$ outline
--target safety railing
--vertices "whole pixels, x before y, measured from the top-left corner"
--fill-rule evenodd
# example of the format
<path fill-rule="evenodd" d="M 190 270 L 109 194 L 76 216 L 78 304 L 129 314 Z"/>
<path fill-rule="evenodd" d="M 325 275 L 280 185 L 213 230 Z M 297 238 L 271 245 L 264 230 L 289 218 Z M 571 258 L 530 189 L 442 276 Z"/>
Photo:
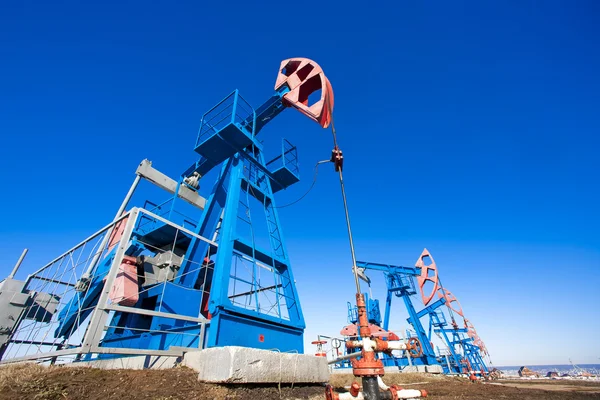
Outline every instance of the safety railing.
<path fill-rule="evenodd" d="M 251 185 L 248 190 L 253 197 L 259 198 L 262 196 L 254 191 L 256 187 L 259 191 L 265 194 L 269 194 L 268 182 L 268 178 L 266 174 L 259 169 L 254 163 L 246 160 L 244 163 L 244 176 Z"/>
<path fill-rule="evenodd" d="M 402 282 L 403 286 L 407 287 L 407 292 L 412 295 L 412 294 L 416 294 L 417 292 L 414 279 L 412 276 L 408 275 L 400 274 L 400 278 Z"/>
<path fill-rule="evenodd" d="M 89 294 L 89 282 L 103 279 L 108 271 L 102 267 L 101 260 L 105 259 L 119 240 L 119 230 L 125 226 L 129 213 L 108 225 L 27 277 L 23 293 L 37 293 L 36 297 L 42 296 L 48 300 L 42 308 L 36 302 L 25 308 L 22 314 L 24 317 L 13 332 L 3 356 L 3 361 L 22 358 L 38 354 L 60 352 L 55 356 L 76 354 L 81 351 L 84 335 L 89 323 L 89 316 L 95 307 L 79 300 Z M 76 312 L 68 311 L 76 307 Z M 69 326 L 64 325 L 67 319 Z"/>
<path fill-rule="evenodd" d="M 392 291 L 398 298 L 406 294 L 411 295 L 416 293 L 416 289 L 414 281 L 412 277 L 404 274 L 396 273 L 387 273 L 386 276 L 388 290 Z"/>
<path fill-rule="evenodd" d="M 284 320 L 290 320 L 288 309 L 288 301 L 295 301 L 292 299 L 288 299 L 285 293 L 286 284 L 281 276 L 275 268 L 254 260 L 240 253 L 234 252 L 234 257 L 231 265 L 229 289 L 228 297 L 232 305 Z"/>
<path fill-rule="evenodd" d="M 347 302 L 347 306 L 348 310 L 347 319 L 348 323 L 356 323 L 358 320 L 358 310 L 356 306 L 349 302 Z"/>
<path fill-rule="evenodd" d="M 447 325 L 447 321 L 445 315 L 441 310 L 437 310 L 434 314 L 431 315 L 431 321 L 434 327 L 442 327 Z"/>
<path fill-rule="evenodd" d="M 299 167 L 297 147 L 289 142 L 287 139 L 282 139 L 281 153 L 266 163 L 266 166 L 273 175 L 275 179 L 273 190 L 275 192 L 283 188 L 286 188 L 295 183 L 299 180 Z"/>
<path fill-rule="evenodd" d="M 11 336 L 2 358 L 2 363 L 32 360 L 43 360 L 55 363 L 100 358 L 105 354 L 182 355 L 182 347 L 203 348 L 209 322 L 204 307 L 208 302 L 207 280 L 212 274 L 205 273 L 211 266 L 202 261 L 185 260 L 192 264 L 185 273 L 200 273 L 195 287 L 183 287 L 172 282 L 182 261 L 181 246 L 177 241 L 182 234 L 210 243 L 215 248 L 217 244 L 196 234 L 190 230 L 145 209 L 134 208 L 128 212 L 30 275 L 27 279 L 23 292 L 33 298 L 23 310 L 22 317 Z M 170 226 L 172 230 L 171 246 L 155 248 L 133 233 L 141 218 L 149 218 Z M 137 260 L 133 269 L 124 267 L 133 254 Z M 123 290 L 131 281 L 136 283 L 127 290 Z"/>
<path fill-rule="evenodd" d="M 178 211 L 174 206 L 176 201 L 177 201 L 175 197 L 171 197 L 162 203 L 156 204 L 147 200 L 144 204 L 143 208 L 147 210 L 151 213 L 157 215 L 183 227 L 191 230 L 195 230 L 197 226 L 197 221 L 194 219 Z M 148 233 L 165 224 L 158 220 L 147 215 L 142 215 L 135 230 L 141 233 Z"/>
<path fill-rule="evenodd" d="M 282 139 L 282 152 L 283 166 L 285 167 L 296 176 L 299 177 L 299 166 L 297 150 L 296 146 L 291 144 L 287 139 Z"/>
<path fill-rule="evenodd" d="M 256 113 L 249 103 L 235 90 L 203 115 L 200 126 L 196 146 L 198 146 L 211 136 L 218 133 L 228 125 L 233 123 L 246 133 L 249 136 L 254 137 L 255 133 L 255 125 Z"/>

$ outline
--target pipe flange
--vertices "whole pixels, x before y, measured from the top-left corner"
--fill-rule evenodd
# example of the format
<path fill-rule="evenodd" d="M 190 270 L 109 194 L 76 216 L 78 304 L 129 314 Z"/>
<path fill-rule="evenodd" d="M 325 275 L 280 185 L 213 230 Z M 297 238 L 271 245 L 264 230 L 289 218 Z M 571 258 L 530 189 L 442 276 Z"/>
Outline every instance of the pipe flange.
<path fill-rule="evenodd" d="M 368 361 L 363 359 L 359 360 L 352 360 L 353 373 L 355 377 L 374 376 L 383 376 L 385 372 L 383 364 L 380 360 Z"/>

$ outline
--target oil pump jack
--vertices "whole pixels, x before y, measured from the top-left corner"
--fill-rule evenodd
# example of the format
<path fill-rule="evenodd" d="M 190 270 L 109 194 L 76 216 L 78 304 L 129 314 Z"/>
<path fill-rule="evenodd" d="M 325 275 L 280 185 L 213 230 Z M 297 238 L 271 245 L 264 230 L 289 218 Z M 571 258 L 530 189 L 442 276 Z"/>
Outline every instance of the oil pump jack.
<path fill-rule="evenodd" d="M 135 354 L 177 356 L 190 349 L 233 345 L 302 353 L 305 323 L 275 201 L 275 194 L 299 181 L 297 147 L 283 139 L 278 156 L 269 161 L 265 160 L 263 140 L 258 139 L 268 123 L 288 108 L 294 108 L 325 129 L 331 124 L 334 101 L 331 84 L 318 64 L 306 58 L 293 58 L 282 61 L 277 76 L 273 94 L 256 110 L 235 90 L 203 115 L 193 150 L 199 155 L 197 160 L 174 180 L 156 169 L 147 159 L 138 166 L 134 182 L 112 222 L 22 280 L 13 279 L 16 270 L 0 284 L 0 359 L 2 363 L 31 360 L 54 360 L 65 357 L 71 361 L 121 357 Z M 170 193 L 166 201 L 131 205 L 130 201 L 142 179 Z M 263 240 L 259 241 L 257 223 L 266 224 Z M 200 194 L 200 185 L 212 188 L 206 198 Z M 334 156 L 339 158 L 336 165 L 341 168 L 341 152 L 334 148 Z M 211 170 L 217 178 L 212 182 L 205 182 Z M 314 100 L 311 95 L 319 91 L 320 95 Z"/>

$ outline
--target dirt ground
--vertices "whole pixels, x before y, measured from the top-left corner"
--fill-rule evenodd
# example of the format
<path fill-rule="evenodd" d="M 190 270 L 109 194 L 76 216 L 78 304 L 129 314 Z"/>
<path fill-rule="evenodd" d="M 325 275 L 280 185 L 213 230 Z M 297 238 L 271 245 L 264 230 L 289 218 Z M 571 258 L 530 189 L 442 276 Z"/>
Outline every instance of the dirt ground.
<path fill-rule="evenodd" d="M 155 400 L 230 399 L 248 400 L 295 399 L 324 400 L 324 387 L 316 385 L 297 385 L 293 387 L 282 385 L 281 390 L 276 386 L 225 386 L 201 383 L 197 381 L 195 372 L 185 368 L 166 370 L 102 370 L 86 368 L 44 367 L 30 364 L 0 368 L 0 400 L 16 399 L 39 400 L 85 400 L 130 399 L 134 400 L 149 399 Z M 481 384 L 471 384 L 466 379 L 424 374 L 397 374 L 385 376 L 384 381 L 389 384 L 398 384 L 404 387 L 427 390 L 431 399 L 447 400 L 464 399 L 488 399 L 549 400 L 600 399 L 600 382 L 551 380 L 537 381 L 499 381 Z M 353 376 L 333 375 L 330 383 L 341 390 L 353 381 Z"/>
<path fill-rule="evenodd" d="M 540 400 L 544 399 L 553 400 L 569 400 L 600 399 L 600 381 L 560 380 L 542 380 L 538 381 L 504 380 L 482 383 L 470 383 L 467 379 L 463 378 L 440 375 L 420 374 L 390 374 L 383 377 L 385 384 L 396 384 L 405 388 L 424 389 L 428 392 L 430 399 L 451 400 L 459 399 L 480 400 L 486 399 L 521 400 Z M 340 388 L 350 385 L 353 380 L 353 376 L 333 375 L 330 380 L 333 386 Z"/>
<path fill-rule="evenodd" d="M 575 392 L 595 394 L 600 396 L 600 381 L 574 380 L 564 380 L 559 380 L 502 380 L 490 383 L 494 385 L 502 385 L 510 387 L 537 389 L 553 391 Z"/>

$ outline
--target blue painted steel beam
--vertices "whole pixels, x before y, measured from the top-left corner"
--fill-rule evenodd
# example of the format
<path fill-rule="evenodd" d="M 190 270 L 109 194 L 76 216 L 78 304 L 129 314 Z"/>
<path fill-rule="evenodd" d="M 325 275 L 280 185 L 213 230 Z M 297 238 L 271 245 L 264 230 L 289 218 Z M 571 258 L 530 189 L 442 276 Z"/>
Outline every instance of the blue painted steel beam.
<path fill-rule="evenodd" d="M 451 356 L 454 362 L 456 370 L 452 372 L 459 373 L 460 373 L 460 362 L 461 358 L 459 354 L 457 353 L 455 348 L 453 344 L 451 342 L 446 332 L 447 331 L 442 330 L 439 332 L 436 330 L 434 331 L 439 333 L 441 332 L 441 334 L 451 354 Z"/>
<path fill-rule="evenodd" d="M 410 296 L 404 295 L 402 298 L 404 302 L 409 315 L 409 317 L 407 320 L 413 327 L 421 344 L 423 351 L 423 358 L 427 359 L 427 364 L 438 364 L 435 354 L 434 350 L 430 342 L 426 332 L 419 318 L 410 298 Z"/>
<path fill-rule="evenodd" d="M 393 273 L 411 275 L 415 276 L 419 274 L 420 268 L 412 267 L 396 266 L 388 264 L 384 264 L 376 263 L 371 262 L 357 261 L 357 267 L 362 268 L 389 273 Z"/>
<path fill-rule="evenodd" d="M 432 313 L 435 313 L 435 310 L 442 306 L 446 303 L 446 298 L 442 298 L 431 304 L 417 313 L 417 317 L 420 318 Z"/>
<path fill-rule="evenodd" d="M 383 272 L 386 276 L 386 283 L 388 287 L 388 291 L 386 299 L 386 309 L 383 324 L 383 329 L 388 330 L 391 310 L 392 294 L 402 298 L 409 315 L 408 321 L 413 327 L 421 344 L 423 351 L 423 356 L 419 358 L 422 363 L 430 365 L 439 364 L 435 355 L 435 352 L 424 328 L 410 298 L 409 287 L 400 284 L 403 275 L 410 279 L 419 274 L 417 267 L 409 267 L 397 266 L 386 264 L 358 261 L 356 267 Z M 391 286 L 390 276 L 397 276 L 400 286 L 396 287 Z"/>
<path fill-rule="evenodd" d="M 272 120 L 283 111 L 287 108 L 283 103 L 282 99 L 285 93 L 289 92 L 289 88 L 284 85 L 283 87 L 264 103 L 256 109 L 255 135 L 259 133 L 266 124 Z"/>

